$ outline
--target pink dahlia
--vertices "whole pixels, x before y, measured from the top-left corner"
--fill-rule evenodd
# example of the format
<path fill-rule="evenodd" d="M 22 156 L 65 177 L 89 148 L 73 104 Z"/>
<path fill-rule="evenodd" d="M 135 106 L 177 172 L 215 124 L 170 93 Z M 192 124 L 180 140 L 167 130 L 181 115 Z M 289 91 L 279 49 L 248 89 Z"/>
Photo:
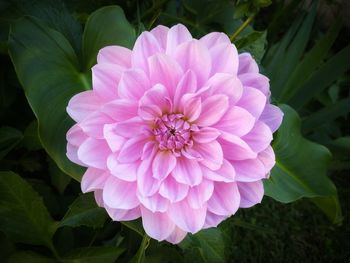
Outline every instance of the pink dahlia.
<path fill-rule="evenodd" d="M 92 69 L 93 89 L 77 94 L 70 101 L 66 111 L 77 122 L 67 133 L 67 155 L 70 160 L 87 168 L 81 183 L 82 192 L 93 191 L 98 205 L 105 208 L 112 219 L 118 221 L 132 220 L 141 217 L 145 231 L 152 238 L 178 244 L 188 233 L 195 233 L 204 228 L 214 227 L 235 213 L 239 207 L 250 207 L 260 202 L 264 193 L 262 179 L 266 179 L 275 163 L 274 153 L 270 145 L 273 133 L 281 124 L 282 114 L 279 108 L 270 104 L 269 79 L 259 73 L 259 68 L 249 53 L 238 54 L 236 48 L 225 34 L 214 32 L 206 35 L 197 41 L 182 24 L 170 28 L 159 26 L 149 32 L 143 32 L 138 38 L 132 50 L 119 46 L 109 46 L 100 50 L 96 64 Z"/>

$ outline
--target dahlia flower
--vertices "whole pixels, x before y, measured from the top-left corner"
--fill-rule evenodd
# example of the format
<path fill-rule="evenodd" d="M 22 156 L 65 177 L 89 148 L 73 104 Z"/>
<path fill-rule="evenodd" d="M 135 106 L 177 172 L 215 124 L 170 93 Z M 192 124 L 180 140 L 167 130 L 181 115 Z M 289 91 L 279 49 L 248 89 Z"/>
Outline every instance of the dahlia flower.
<path fill-rule="evenodd" d="M 208 34 L 198 40 L 193 38 L 185 26 L 180 24 L 170 28 L 158 26 L 149 32 L 144 32 L 138 37 L 132 50 L 119 46 L 107 46 L 99 51 L 96 64 L 92 69 L 92 90 L 82 92 L 74 96 L 68 104 L 67 112 L 76 123 L 67 133 L 67 156 L 71 161 L 87 168 L 81 182 L 82 192 L 94 192 L 97 204 L 106 210 L 114 221 L 126 221 L 141 218 L 146 234 L 155 239 L 178 243 L 189 233 L 195 233 L 202 229 L 214 227 L 237 211 L 239 207 L 246 208 L 261 202 L 264 193 L 262 180 L 267 178 L 276 161 L 271 145 L 272 134 L 280 125 L 282 118 L 281 110 L 269 102 L 269 79 L 260 74 L 257 64 L 248 52 L 238 55 L 236 48 L 225 34 L 216 32 Z"/>

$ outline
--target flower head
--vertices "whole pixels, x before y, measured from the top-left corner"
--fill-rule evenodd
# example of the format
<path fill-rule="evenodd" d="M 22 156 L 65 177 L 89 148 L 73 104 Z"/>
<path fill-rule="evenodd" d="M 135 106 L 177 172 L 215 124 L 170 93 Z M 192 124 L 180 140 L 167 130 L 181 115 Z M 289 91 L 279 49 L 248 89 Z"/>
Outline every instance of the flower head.
<path fill-rule="evenodd" d="M 112 219 L 118 221 L 132 220 L 141 217 L 146 233 L 153 238 L 178 244 L 188 232 L 195 233 L 204 228 L 216 226 L 226 218 L 234 214 L 239 207 L 250 207 L 260 202 L 264 194 L 262 182 L 268 175 L 275 162 L 274 153 L 270 145 L 273 133 L 281 124 L 282 114 L 279 108 L 270 104 L 269 79 L 260 74 L 256 61 L 248 53 L 238 54 L 236 49 L 225 34 L 215 32 L 195 40 L 183 24 L 170 28 L 159 26 L 149 32 L 143 32 L 138 38 L 132 50 L 118 46 L 109 46 L 100 50 L 96 64 L 92 69 L 93 89 L 75 95 L 69 102 L 67 112 L 77 122 L 67 133 L 67 155 L 70 160 L 88 168 L 81 181 L 82 192 L 94 191 L 97 204 L 106 209 Z"/>

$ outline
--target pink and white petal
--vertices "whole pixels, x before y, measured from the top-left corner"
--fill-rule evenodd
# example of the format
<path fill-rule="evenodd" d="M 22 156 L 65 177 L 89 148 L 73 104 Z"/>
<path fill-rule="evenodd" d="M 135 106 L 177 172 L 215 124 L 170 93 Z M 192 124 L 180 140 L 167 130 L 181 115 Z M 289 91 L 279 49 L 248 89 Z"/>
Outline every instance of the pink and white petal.
<path fill-rule="evenodd" d="M 281 124 L 283 119 L 283 115 L 284 115 L 280 108 L 274 105 L 270 104 L 266 104 L 266 105 L 260 117 L 260 120 L 266 124 L 268 125 L 272 132 L 273 133 L 279 128 Z"/>
<path fill-rule="evenodd" d="M 201 208 L 208 201 L 212 195 L 214 190 L 214 184 L 211 180 L 207 180 L 203 179 L 201 183 L 198 185 L 190 188 L 186 199 L 187 199 L 188 203 L 192 208 L 197 209 Z"/>
<path fill-rule="evenodd" d="M 93 90 L 101 97 L 106 101 L 110 101 L 118 98 L 117 88 L 122 74 L 124 70 L 124 68 L 118 65 L 114 64 L 110 64 L 104 63 L 106 64 L 99 64 L 95 65 L 92 69 L 92 76 Z"/>
<path fill-rule="evenodd" d="M 81 161 L 78 157 L 78 146 L 75 146 L 69 143 L 67 143 L 66 154 L 67 158 L 74 163 L 75 163 L 82 166 L 86 167 L 89 165 L 87 165 Z"/>
<path fill-rule="evenodd" d="M 228 96 L 224 95 L 213 95 L 202 102 L 202 109 L 200 117 L 197 119 L 196 124 L 199 126 L 210 126 L 216 124 L 226 112 L 229 106 Z"/>
<path fill-rule="evenodd" d="M 210 54 L 207 48 L 201 43 L 197 40 L 193 40 L 182 44 L 177 47 L 175 52 L 174 57 L 178 62 L 182 68 L 185 73 L 187 70 L 191 70 L 197 75 L 198 86 L 202 85 L 206 82 L 209 77 L 211 70 L 211 59 Z"/>
<path fill-rule="evenodd" d="M 187 233 L 188 232 L 183 231 L 183 230 L 176 226 L 174 230 L 171 234 L 171 235 L 166 238 L 166 242 L 167 241 L 173 244 L 177 244 L 179 243 L 186 237 Z"/>
<path fill-rule="evenodd" d="M 270 94 L 270 90 L 269 79 L 265 76 L 261 74 L 257 73 L 244 73 L 246 74 L 241 74 L 238 76 L 244 86 L 252 87 L 259 90 L 260 91 L 266 96 L 269 96 Z"/>
<path fill-rule="evenodd" d="M 160 84 L 156 84 L 156 85 L 151 88 L 151 89 L 147 90 L 141 99 L 139 105 L 140 108 L 144 107 L 145 108 L 149 107 L 154 105 L 155 106 L 161 110 L 161 112 L 171 112 L 172 108 L 172 105 L 170 100 L 168 91 L 164 85 Z M 157 112 L 158 114 L 158 109 Z"/>
<path fill-rule="evenodd" d="M 243 53 L 239 54 L 239 62 L 238 75 L 244 74 L 247 73 L 259 73 L 259 68 L 256 62 L 253 58 L 250 53 L 244 52 L 246 53 Z"/>
<path fill-rule="evenodd" d="M 124 71 L 124 72 L 121 77 L 118 87 L 118 95 L 122 98 L 133 100 L 139 100 L 143 95 L 145 91 L 151 87 L 150 82 L 147 76 L 143 70 L 135 68 L 136 69 L 131 69 Z"/>
<path fill-rule="evenodd" d="M 247 143 L 237 136 L 232 134 L 224 133 L 220 136 L 219 141 L 222 148 L 225 159 L 230 160 L 239 160 L 252 159 L 257 157 L 257 153 L 254 152 Z"/>
<path fill-rule="evenodd" d="M 131 61 L 132 67 L 141 69 L 147 74 L 149 74 L 148 59 L 148 58 L 157 53 L 162 51 L 162 49 L 160 45 L 155 37 L 152 33 L 145 31 L 138 37 L 136 41 L 132 52 Z"/>
<path fill-rule="evenodd" d="M 207 211 L 207 213 L 204 226 L 203 229 L 205 229 L 213 227 L 217 227 L 221 222 L 225 220 L 228 216 L 226 216 L 218 215 L 209 211 Z"/>
<path fill-rule="evenodd" d="M 179 82 L 176 88 L 174 96 L 174 111 L 178 111 L 180 106 L 180 102 L 184 94 L 190 93 L 188 94 L 194 93 L 197 89 L 197 81 L 195 73 L 191 70 L 188 70 L 182 77 Z"/>
<path fill-rule="evenodd" d="M 99 207 L 104 207 L 103 196 L 103 190 L 95 190 L 94 193 L 94 197 L 96 202 Z"/>
<path fill-rule="evenodd" d="M 192 148 L 188 147 L 181 149 L 181 153 L 184 154 L 182 155 L 188 159 L 200 161 L 203 160 L 202 156 L 195 150 Z"/>
<path fill-rule="evenodd" d="M 259 180 L 264 179 L 266 175 L 265 168 L 262 162 L 257 158 L 253 159 L 238 161 L 232 161 L 232 165 L 233 165 L 236 171 L 236 181 L 243 182 L 250 182 Z"/>
<path fill-rule="evenodd" d="M 126 138 L 134 138 L 135 136 L 139 136 L 143 134 L 145 132 L 146 126 L 144 120 L 143 120 L 139 117 L 135 117 L 125 121 L 117 123 L 116 124 L 114 128 L 115 133 Z"/>
<path fill-rule="evenodd" d="M 97 169 L 89 167 L 86 171 L 83 176 L 81 182 L 81 189 L 83 193 L 85 193 L 101 189 L 103 189 L 104 186 L 106 181 L 109 177 L 109 173 L 104 170 Z"/>
<path fill-rule="evenodd" d="M 200 97 L 196 97 L 192 95 L 187 94 L 182 97 L 181 104 L 180 108 L 183 108 L 183 112 L 185 117 L 188 121 L 189 122 L 193 122 L 197 120 L 201 113 L 202 106 L 201 99 Z M 185 96 L 188 95 L 190 96 Z"/>
<path fill-rule="evenodd" d="M 263 111 L 265 107 L 267 100 L 266 96 L 260 91 L 254 88 L 248 87 L 244 87 L 243 93 L 241 99 L 237 102 L 236 106 L 239 106 L 245 109 L 249 112 L 257 119 L 259 118 Z"/>
<path fill-rule="evenodd" d="M 162 183 L 160 186 L 159 190 L 159 194 L 170 201 L 172 203 L 174 203 L 182 200 L 187 196 L 188 190 L 189 189 L 188 185 L 177 182 L 173 177 L 174 176 L 168 176 Z"/>
<path fill-rule="evenodd" d="M 225 216 L 229 216 L 234 214 L 238 210 L 240 202 L 240 196 L 237 185 L 236 183 L 228 183 L 216 182 L 214 186 L 214 191 L 211 197 L 207 203 L 207 207 L 209 211 L 218 215 Z"/>
<path fill-rule="evenodd" d="M 80 146 L 77 153 L 79 160 L 89 167 L 93 167 L 99 169 L 106 169 L 107 167 L 106 162 L 107 164 L 107 159 L 111 151 L 108 145 L 105 140 L 93 139 L 94 138 L 89 138 L 83 142 Z"/>
<path fill-rule="evenodd" d="M 154 159 L 152 164 L 152 168 L 153 176 L 154 178 L 162 181 L 163 180 L 172 172 L 176 165 L 176 158 L 171 151 L 159 151 L 156 155 Z"/>
<path fill-rule="evenodd" d="M 137 187 L 136 183 L 132 182 L 128 182 L 121 180 L 114 176 L 110 176 L 105 183 L 103 190 L 103 197 L 104 203 L 108 206 L 112 208 L 123 209 L 131 209 L 137 207 L 140 203 L 136 195 Z"/>
<path fill-rule="evenodd" d="M 240 207 L 244 208 L 248 208 L 253 206 L 261 202 L 264 195 L 264 189 L 263 184 L 261 180 L 253 182 L 246 183 L 248 182 L 237 182 L 237 184 L 240 194 L 241 198 L 240 203 Z"/>
<path fill-rule="evenodd" d="M 175 60 L 168 56 L 164 54 L 159 53 L 154 55 L 148 59 L 148 62 L 150 74 L 150 79 L 151 85 L 161 84 L 167 88 L 170 98 L 173 98 L 177 86 L 180 80 L 183 75 L 183 71 L 179 64 Z"/>
<path fill-rule="evenodd" d="M 146 233 L 151 237 L 159 241 L 161 241 L 167 238 L 173 233 L 175 229 L 175 225 L 168 216 L 167 213 L 155 212 L 153 212 L 144 207 L 141 206 L 142 222 Z"/>
<path fill-rule="evenodd" d="M 143 148 L 147 140 L 142 134 L 141 136 L 137 136 L 126 141 L 123 145 L 119 153 L 118 158 L 118 162 L 123 163 L 131 163 L 136 161 L 140 159 L 142 154 Z"/>
<path fill-rule="evenodd" d="M 83 131 L 79 126 L 80 125 L 76 124 L 69 129 L 66 135 L 66 138 L 68 142 L 74 146 L 79 146 L 89 137 L 85 135 Z"/>
<path fill-rule="evenodd" d="M 191 186 L 198 185 L 202 180 L 202 172 L 200 166 L 196 160 L 187 159 L 186 157 L 178 157 L 177 160 L 176 165 L 172 172 L 172 175 L 177 182 L 185 184 Z"/>
<path fill-rule="evenodd" d="M 202 43 L 209 49 L 217 45 L 222 44 L 230 44 L 231 42 L 227 35 L 223 33 L 217 32 L 213 32 L 208 34 L 207 34 L 200 39 L 199 41 Z"/>
<path fill-rule="evenodd" d="M 181 201 L 173 204 L 169 207 L 168 214 L 172 221 L 180 228 L 184 231 L 192 233 L 196 233 L 203 227 L 205 220 L 207 210 L 207 206 L 205 205 L 198 209 L 193 209 L 188 203 L 186 199 Z"/>
<path fill-rule="evenodd" d="M 100 50 L 97 56 L 97 63 L 105 63 L 116 64 L 120 66 L 125 68 L 129 68 L 131 65 L 131 56 L 132 52 L 130 49 L 120 46 L 106 46 Z"/>
<path fill-rule="evenodd" d="M 273 139 L 271 130 L 270 129 L 266 124 L 258 120 L 253 128 L 249 133 L 242 137 L 243 140 L 250 146 L 253 151 L 258 152 L 262 151 L 268 147 Z"/>
<path fill-rule="evenodd" d="M 239 62 L 237 49 L 236 48 L 233 44 L 229 43 L 223 43 L 221 44 L 215 45 L 215 46 L 209 49 L 209 50 L 211 57 L 212 64 L 211 71 L 211 75 L 213 75 L 217 73 L 228 73 L 234 75 L 236 75 L 238 71 L 238 66 Z"/>
<path fill-rule="evenodd" d="M 125 121 L 129 119 L 137 116 L 138 104 L 137 102 L 131 100 L 125 99 L 117 99 L 106 104 L 101 108 L 101 112 L 105 113 L 106 114 L 113 119 L 118 122 Z"/>
<path fill-rule="evenodd" d="M 196 151 L 202 156 L 203 160 L 200 161 L 201 164 L 207 167 L 212 170 L 216 170 L 220 169 L 223 163 L 223 151 L 220 144 L 216 141 L 212 141 L 212 142 L 204 144 L 200 144 L 196 143 L 193 148 Z"/>
<path fill-rule="evenodd" d="M 139 164 L 139 162 L 131 163 L 119 163 L 118 160 L 118 153 L 113 153 L 108 157 L 107 162 L 107 166 L 111 174 L 122 180 L 130 182 L 135 182 L 137 178 L 137 171 Z"/>
<path fill-rule="evenodd" d="M 91 114 L 80 123 L 78 124 L 85 134 L 90 137 L 97 139 L 103 139 L 104 137 L 104 125 L 113 123 L 114 121 L 112 118 L 105 114 L 99 111 L 97 111 Z"/>
<path fill-rule="evenodd" d="M 271 146 L 268 146 L 266 149 L 258 154 L 258 158 L 263 164 L 265 168 L 265 174 L 268 176 L 271 170 L 274 166 L 275 164 L 275 155 L 273 150 Z"/>
<path fill-rule="evenodd" d="M 103 134 L 106 141 L 112 152 L 115 152 L 120 151 L 121 148 L 124 144 L 126 140 L 126 138 L 115 133 L 115 128 L 116 124 L 114 123 L 112 124 L 105 124 L 103 128 Z"/>
<path fill-rule="evenodd" d="M 165 51 L 167 46 L 167 39 L 169 28 L 165 26 L 161 25 L 158 25 L 158 26 L 154 28 L 149 32 L 154 35 L 163 51 Z"/>
<path fill-rule="evenodd" d="M 96 111 L 103 105 L 104 101 L 101 97 L 96 94 L 96 92 L 89 90 L 90 91 L 85 91 L 77 94 L 73 96 L 70 100 L 66 109 L 66 110 L 69 115 L 74 121 L 79 122 L 86 118 L 87 116 Z"/>
<path fill-rule="evenodd" d="M 153 212 L 166 212 L 169 206 L 169 200 L 168 200 L 157 193 L 151 196 L 144 196 L 139 193 L 137 195 L 139 200 L 143 206 Z"/>
<path fill-rule="evenodd" d="M 147 105 L 143 104 L 141 105 L 140 105 L 138 110 L 138 114 L 143 120 L 147 121 L 151 121 L 157 118 L 162 116 L 162 111 L 158 106 L 154 105 Z"/>
<path fill-rule="evenodd" d="M 223 163 L 220 169 L 213 171 L 204 166 L 200 167 L 202 168 L 203 176 L 205 178 L 213 181 L 224 182 L 233 182 L 235 181 L 236 173 L 234 168 L 231 164 L 230 162 L 225 159 L 224 158 Z"/>
<path fill-rule="evenodd" d="M 238 106 L 233 106 L 235 107 L 230 108 L 220 120 L 217 124 L 214 125 L 214 127 L 221 131 L 236 135 L 240 137 L 247 134 L 247 133 L 251 131 L 254 126 L 256 119 L 246 110 L 245 109 Z"/>
<path fill-rule="evenodd" d="M 186 27 L 181 24 L 177 24 L 169 29 L 167 37 L 167 41 L 166 54 L 172 56 L 177 46 L 178 46 L 183 43 L 190 41 L 193 39 L 190 33 Z"/>
<path fill-rule="evenodd" d="M 241 97 L 243 93 L 243 88 L 242 84 L 239 79 L 231 74 L 223 73 L 217 73 L 211 77 L 205 84 L 205 86 L 210 86 L 210 89 L 203 96 L 208 97 L 214 94 L 223 94 L 228 96 L 230 105 L 234 105 Z"/>
<path fill-rule="evenodd" d="M 109 216 L 115 221 L 127 221 L 134 220 L 140 217 L 141 216 L 141 212 L 139 207 L 138 207 L 131 209 L 118 209 L 112 208 L 106 205 L 105 208 Z"/>
<path fill-rule="evenodd" d="M 193 140 L 197 142 L 198 143 L 208 143 L 213 141 L 217 139 L 220 134 L 221 133 L 217 130 L 219 129 L 208 127 L 203 127 L 205 128 L 201 128 L 198 132 L 193 132 L 192 135 Z"/>

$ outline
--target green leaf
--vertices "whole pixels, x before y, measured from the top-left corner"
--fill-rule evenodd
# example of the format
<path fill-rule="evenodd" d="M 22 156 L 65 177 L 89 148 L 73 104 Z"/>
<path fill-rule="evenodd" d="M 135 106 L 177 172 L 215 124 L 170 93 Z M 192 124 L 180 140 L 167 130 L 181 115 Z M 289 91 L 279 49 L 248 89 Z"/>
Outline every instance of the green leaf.
<path fill-rule="evenodd" d="M 0 172 L 0 230 L 4 232 L 8 237 L 17 242 L 38 245 L 45 245 L 49 247 L 52 245 L 51 240 L 57 226 L 50 216 L 45 206 L 41 197 L 33 189 L 30 185 L 19 176 L 12 172 Z"/>
<path fill-rule="evenodd" d="M 125 226 L 139 234 L 139 235 L 144 236 L 145 234 L 142 223 L 142 221 L 138 219 L 130 221 L 122 221 L 121 223 Z"/>
<path fill-rule="evenodd" d="M 334 224 L 340 224 L 343 220 L 342 212 L 338 198 L 338 196 L 331 196 L 329 197 L 316 197 L 311 199 L 312 202 L 321 209 Z"/>
<path fill-rule="evenodd" d="M 35 253 L 31 251 L 20 251 L 11 255 L 10 258 L 5 262 L 8 263 L 55 263 L 56 261 L 54 259 L 48 258 L 42 255 Z"/>
<path fill-rule="evenodd" d="M 14 128 L 5 126 L 0 128 L 0 159 L 1 159 L 5 156 L 22 140 L 23 136 L 21 132 Z"/>
<path fill-rule="evenodd" d="M 297 113 L 290 107 L 282 104 L 281 108 L 284 113 L 284 119 L 273 145 L 276 156 L 276 164 L 271 173 L 271 178 L 264 181 L 265 190 L 265 194 L 272 197 L 277 200 L 286 203 L 294 201 L 303 197 L 336 196 L 337 192 L 335 187 L 331 180 L 326 175 L 327 169 L 331 156 L 329 151 L 326 147 L 310 141 L 306 139 L 301 135 L 300 130 L 301 121 Z"/>
<path fill-rule="evenodd" d="M 236 46 L 239 50 L 241 52 L 247 52 L 251 53 L 251 54 L 259 64 L 265 52 L 265 47 L 267 42 L 266 39 L 266 31 L 261 32 L 255 31 L 246 36 L 235 41 Z"/>
<path fill-rule="evenodd" d="M 31 122 L 25 130 L 24 133 L 23 143 L 26 148 L 31 151 L 42 149 L 42 146 L 40 140 L 38 136 L 38 124 L 36 120 L 35 120 Z"/>
<path fill-rule="evenodd" d="M 197 249 L 199 252 L 204 262 L 213 263 L 218 263 L 227 262 L 225 254 L 225 245 L 223 233 L 217 228 L 209 228 L 201 231 L 194 235 L 188 234 L 186 237 L 179 245 L 182 249 L 186 250 Z"/>
<path fill-rule="evenodd" d="M 48 166 L 49 174 L 50 172 L 51 181 L 52 185 L 57 189 L 60 194 L 63 194 L 66 188 L 69 184 L 71 181 L 71 177 L 66 174 L 59 169 L 56 164 L 51 158 L 47 157 Z"/>
<path fill-rule="evenodd" d="M 93 193 L 89 193 L 81 195 L 70 205 L 69 209 L 61 221 L 59 225 L 60 227 L 65 226 L 77 227 L 82 225 L 95 228 L 99 228 L 103 226 L 106 220 L 107 216 L 105 210 L 97 206 Z"/>
<path fill-rule="evenodd" d="M 118 6 L 108 6 L 99 9 L 90 15 L 87 21 L 83 35 L 83 54 L 85 69 L 88 70 L 95 64 L 98 51 L 102 48 L 109 45 L 118 45 L 130 48 L 133 46 L 136 37 L 134 28 L 130 24 L 125 17 L 123 10 Z"/>
<path fill-rule="evenodd" d="M 110 247 L 91 247 L 87 248 L 81 248 L 77 249 L 64 258 L 63 262 L 68 263 L 72 262 L 73 263 L 112 263 L 116 262 L 116 259 L 124 252 L 124 248 Z"/>
<path fill-rule="evenodd" d="M 34 18 L 26 17 L 17 21 L 12 25 L 9 40 L 9 50 L 11 58 L 30 105 L 38 120 L 39 132 L 39 136 L 43 146 L 51 157 L 63 171 L 77 180 L 81 178 L 83 169 L 69 161 L 66 156 L 66 140 L 65 136 L 67 131 L 74 123 L 68 116 L 65 109 L 70 98 L 75 94 L 84 90 L 83 82 L 81 81 L 82 75 L 79 71 L 78 61 L 73 49 L 69 43 L 62 34 L 50 28 L 42 22 Z"/>

